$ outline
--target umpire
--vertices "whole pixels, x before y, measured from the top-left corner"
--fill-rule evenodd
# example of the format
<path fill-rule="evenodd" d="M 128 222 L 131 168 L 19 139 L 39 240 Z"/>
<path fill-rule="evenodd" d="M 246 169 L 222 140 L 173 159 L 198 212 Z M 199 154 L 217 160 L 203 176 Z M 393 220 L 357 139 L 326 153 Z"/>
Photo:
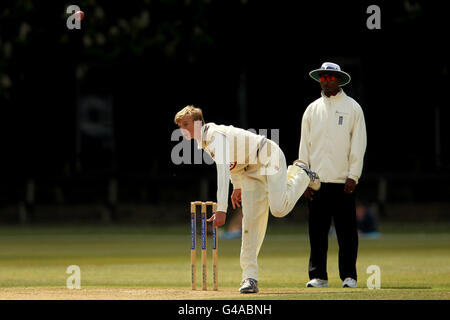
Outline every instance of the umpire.
<path fill-rule="evenodd" d="M 305 194 L 308 200 L 308 225 L 310 242 L 309 281 L 306 287 L 328 287 L 327 263 L 328 233 L 333 219 L 339 246 L 339 272 L 343 287 L 355 288 L 357 284 L 356 264 L 358 247 L 358 235 L 356 223 L 355 195 L 354 191 L 362 172 L 364 155 L 366 147 L 366 129 L 363 111 L 358 103 L 353 99 L 345 94 L 342 87 L 350 82 L 351 78 L 349 74 L 341 70 L 340 66 L 334 63 L 324 62 L 320 69 L 313 70 L 309 73 L 312 78 L 320 83 L 322 89 L 321 97 L 310 104 L 305 111 L 302 119 L 301 132 L 301 139 L 299 149 L 299 161 L 308 166 L 319 175 L 322 184 L 320 190 L 314 191 L 308 188 Z"/>

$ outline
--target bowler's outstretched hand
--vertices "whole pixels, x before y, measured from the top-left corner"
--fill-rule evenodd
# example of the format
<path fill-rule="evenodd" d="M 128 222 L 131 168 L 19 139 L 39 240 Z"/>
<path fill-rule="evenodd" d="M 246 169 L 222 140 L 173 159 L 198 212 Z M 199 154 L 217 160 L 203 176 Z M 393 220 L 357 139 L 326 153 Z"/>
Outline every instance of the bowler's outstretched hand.
<path fill-rule="evenodd" d="M 218 227 L 219 227 L 225 224 L 226 218 L 226 213 L 222 211 L 218 211 L 212 215 L 207 221 L 208 222 L 213 222 L 213 228 Z"/>

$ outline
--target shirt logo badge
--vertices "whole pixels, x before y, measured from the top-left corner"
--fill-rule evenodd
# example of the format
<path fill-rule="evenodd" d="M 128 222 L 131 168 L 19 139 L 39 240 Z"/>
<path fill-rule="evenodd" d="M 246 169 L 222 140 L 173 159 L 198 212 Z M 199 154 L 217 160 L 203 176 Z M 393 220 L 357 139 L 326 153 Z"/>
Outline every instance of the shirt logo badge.
<path fill-rule="evenodd" d="M 343 116 L 339 116 L 338 125 L 342 125 L 343 121 Z"/>

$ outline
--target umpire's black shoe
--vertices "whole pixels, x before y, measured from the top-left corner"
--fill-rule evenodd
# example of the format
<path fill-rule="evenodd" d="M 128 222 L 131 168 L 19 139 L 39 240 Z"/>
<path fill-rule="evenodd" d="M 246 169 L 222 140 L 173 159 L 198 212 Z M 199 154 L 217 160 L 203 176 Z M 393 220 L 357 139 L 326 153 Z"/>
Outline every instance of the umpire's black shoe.
<path fill-rule="evenodd" d="M 241 284 L 241 288 L 239 289 L 240 293 L 258 293 L 259 291 L 257 284 L 257 280 L 250 278 L 246 278 Z"/>

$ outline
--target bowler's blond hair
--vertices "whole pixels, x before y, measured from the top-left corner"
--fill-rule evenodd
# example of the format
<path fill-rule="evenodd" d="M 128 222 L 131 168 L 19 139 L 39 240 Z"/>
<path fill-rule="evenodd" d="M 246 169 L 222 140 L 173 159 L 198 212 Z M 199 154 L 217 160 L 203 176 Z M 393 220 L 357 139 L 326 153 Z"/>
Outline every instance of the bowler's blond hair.
<path fill-rule="evenodd" d="M 202 121 L 202 125 L 205 124 L 202 111 L 201 109 L 196 107 L 192 105 L 188 105 L 177 113 L 175 116 L 174 120 L 175 124 L 179 125 L 178 124 L 184 117 L 189 116 L 193 119 L 193 121 L 201 120 Z"/>

